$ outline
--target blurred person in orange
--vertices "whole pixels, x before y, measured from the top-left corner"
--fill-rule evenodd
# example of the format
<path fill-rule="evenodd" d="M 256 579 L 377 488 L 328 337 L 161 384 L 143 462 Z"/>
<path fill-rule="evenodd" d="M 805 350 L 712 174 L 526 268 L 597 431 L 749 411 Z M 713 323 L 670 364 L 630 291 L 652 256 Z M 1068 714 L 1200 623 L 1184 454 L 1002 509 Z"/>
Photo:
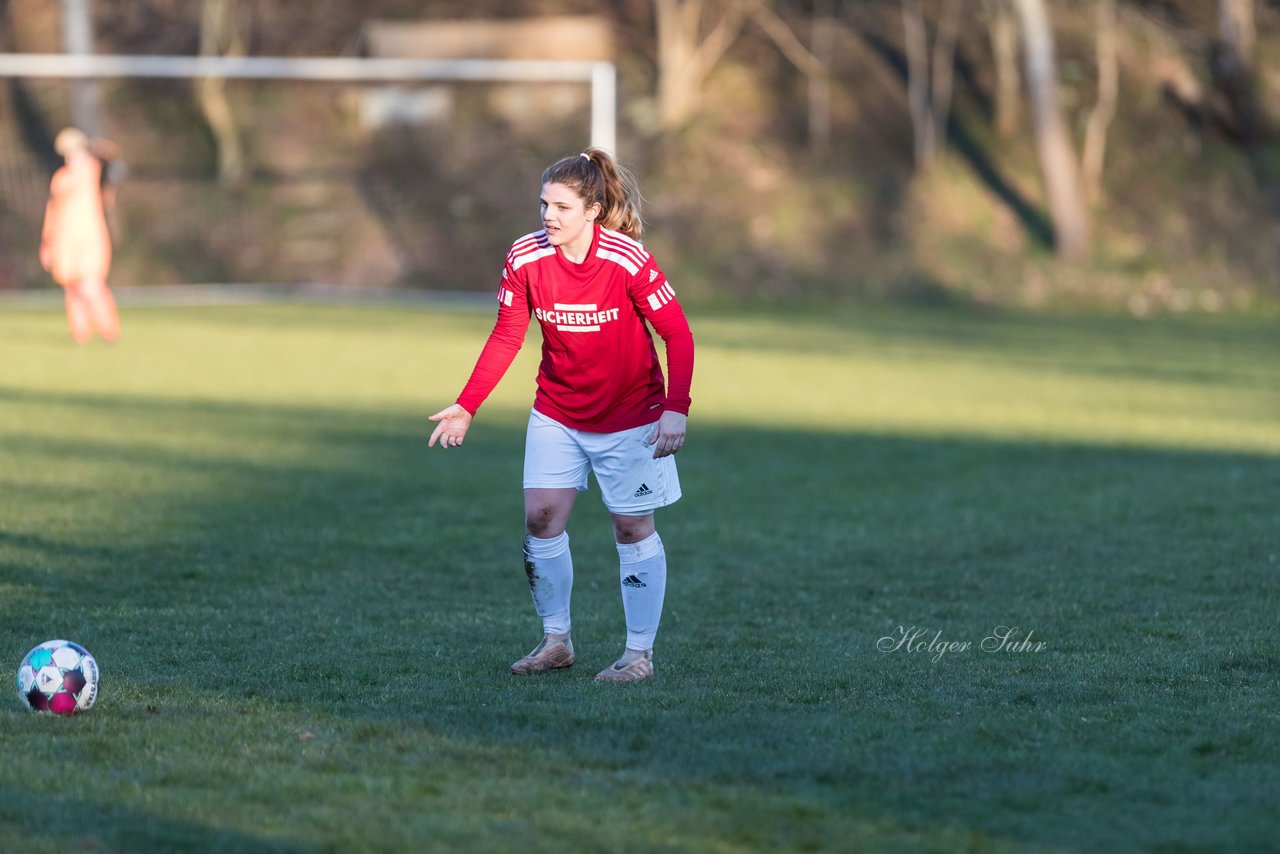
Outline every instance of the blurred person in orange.
<path fill-rule="evenodd" d="M 94 152 L 93 142 L 80 129 L 66 128 L 57 135 L 54 148 L 66 161 L 53 175 L 44 219 L 39 256 L 42 266 L 64 290 L 67 319 L 73 340 L 81 344 L 88 342 L 95 332 L 107 342 L 114 342 L 119 336 L 119 319 L 115 299 L 107 284 L 112 251 L 104 204 L 103 179 L 104 161 Z"/>

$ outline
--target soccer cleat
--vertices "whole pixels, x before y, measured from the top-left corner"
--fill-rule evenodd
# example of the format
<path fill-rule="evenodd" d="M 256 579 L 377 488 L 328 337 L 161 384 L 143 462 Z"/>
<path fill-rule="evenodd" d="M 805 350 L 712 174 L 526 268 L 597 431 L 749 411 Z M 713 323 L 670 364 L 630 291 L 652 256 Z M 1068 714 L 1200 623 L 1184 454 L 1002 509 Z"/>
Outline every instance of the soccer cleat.
<path fill-rule="evenodd" d="M 595 681 L 630 682 L 639 681 L 652 677 L 654 672 L 652 661 L 652 651 L 650 650 L 632 658 L 625 655 L 613 664 L 603 670 L 595 676 Z"/>
<path fill-rule="evenodd" d="M 511 665 L 511 673 L 521 675 L 530 675 L 570 667 L 576 662 L 571 640 L 568 634 L 564 635 L 546 635 L 540 643 L 528 654 Z"/>

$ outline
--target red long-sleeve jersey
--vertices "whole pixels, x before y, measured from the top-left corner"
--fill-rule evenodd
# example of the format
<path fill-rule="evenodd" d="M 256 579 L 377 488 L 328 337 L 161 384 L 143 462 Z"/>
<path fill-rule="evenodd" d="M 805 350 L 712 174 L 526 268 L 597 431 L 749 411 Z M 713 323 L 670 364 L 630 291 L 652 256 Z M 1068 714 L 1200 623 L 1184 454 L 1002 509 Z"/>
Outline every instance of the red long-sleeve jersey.
<path fill-rule="evenodd" d="M 473 415 L 500 381 L 523 343 L 531 316 L 538 318 L 544 340 L 533 409 L 567 426 L 590 432 L 615 432 L 655 422 L 664 410 L 688 414 L 695 344 L 686 318 L 673 289 L 651 255 L 637 240 L 595 224 L 592 246 L 581 264 L 570 263 L 548 240 L 543 230 L 519 238 L 508 253 L 498 293 L 498 319 L 457 402 Z M 668 384 L 665 390 L 660 361 L 646 321 L 666 344 Z"/>

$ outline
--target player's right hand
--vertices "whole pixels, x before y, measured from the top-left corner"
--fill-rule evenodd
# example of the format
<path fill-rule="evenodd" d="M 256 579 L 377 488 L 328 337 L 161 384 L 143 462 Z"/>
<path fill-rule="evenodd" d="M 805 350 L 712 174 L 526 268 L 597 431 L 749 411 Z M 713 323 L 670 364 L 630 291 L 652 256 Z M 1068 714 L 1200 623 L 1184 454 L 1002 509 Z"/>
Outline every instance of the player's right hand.
<path fill-rule="evenodd" d="M 438 422 L 428 442 L 429 447 L 434 447 L 438 439 L 442 448 L 456 447 L 462 444 L 473 417 L 467 410 L 460 405 L 456 403 L 429 417 L 429 421 Z"/>

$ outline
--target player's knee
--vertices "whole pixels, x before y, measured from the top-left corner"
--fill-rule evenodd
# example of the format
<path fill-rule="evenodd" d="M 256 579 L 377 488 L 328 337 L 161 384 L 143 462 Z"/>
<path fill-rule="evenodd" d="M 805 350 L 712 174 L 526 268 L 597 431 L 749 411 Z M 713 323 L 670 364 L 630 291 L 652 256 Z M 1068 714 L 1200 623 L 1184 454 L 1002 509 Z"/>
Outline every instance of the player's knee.
<path fill-rule="evenodd" d="M 615 516 L 613 521 L 615 541 L 620 544 L 629 544 L 638 542 L 647 538 L 654 533 L 655 529 L 654 521 L 652 516 L 640 517 L 623 517 Z"/>
<path fill-rule="evenodd" d="M 563 530 L 563 524 L 558 520 L 554 506 L 542 506 L 529 509 L 526 515 L 526 530 L 529 535 L 542 539 L 548 539 L 559 535 Z"/>

